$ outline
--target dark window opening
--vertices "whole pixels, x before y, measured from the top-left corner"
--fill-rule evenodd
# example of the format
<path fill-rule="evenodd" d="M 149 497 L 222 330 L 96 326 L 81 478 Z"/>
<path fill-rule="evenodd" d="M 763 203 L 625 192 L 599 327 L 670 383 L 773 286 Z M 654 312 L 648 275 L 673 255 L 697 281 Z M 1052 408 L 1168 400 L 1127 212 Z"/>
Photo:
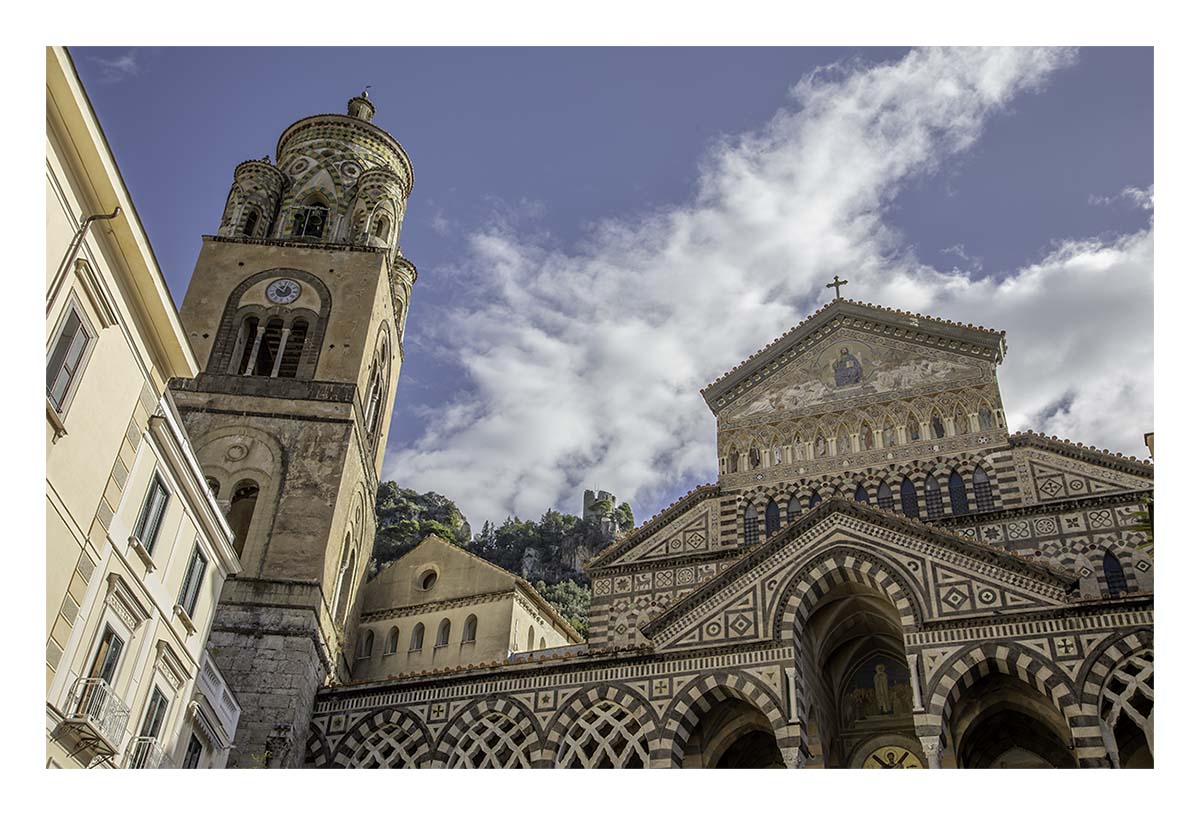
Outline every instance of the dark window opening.
<path fill-rule="evenodd" d="M 961 515 L 969 512 L 969 504 L 965 484 L 963 480 L 956 470 L 952 470 L 949 479 L 949 490 L 952 515 Z"/>
<path fill-rule="evenodd" d="M 745 544 L 748 546 L 754 545 L 758 543 L 759 536 L 757 511 L 753 505 L 747 505 L 744 515 L 744 530 Z"/>
<path fill-rule="evenodd" d="M 797 520 L 804 510 L 802 504 L 796 497 L 792 497 L 789 501 L 787 508 L 787 512 L 786 521 L 790 524 Z"/>
<path fill-rule="evenodd" d="M 240 557 L 243 553 L 259 493 L 259 487 L 254 481 L 243 481 L 238 484 L 233 493 L 227 518 L 230 527 L 234 534 L 234 549 Z"/>
<path fill-rule="evenodd" d="M 1119 560 L 1111 551 L 1106 551 L 1103 561 L 1103 570 L 1108 592 L 1113 595 L 1121 594 L 1128 591 L 1128 584 L 1124 570 Z"/>
<path fill-rule="evenodd" d="M 881 482 L 877 491 L 877 504 L 881 509 L 890 510 L 894 510 L 894 498 L 889 486 L 886 482 Z"/>
<path fill-rule="evenodd" d="M 927 514 L 928 518 L 932 519 L 941 517 L 944 513 L 942 498 L 939 483 L 931 473 L 925 481 L 925 498 Z"/>
<path fill-rule="evenodd" d="M 901 499 L 901 505 L 903 514 L 911 518 L 917 518 L 919 514 L 918 501 L 915 487 L 906 476 L 901 483 L 900 491 Z"/>
<path fill-rule="evenodd" d="M 779 531 L 781 524 L 779 505 L 773 500 L 767 504 L 765 518 L 766 526 L 766 534 L 769 537 Z"/>
<path fill-rule="evenodd" d="M 328 215 L 328 208 L 321 204 L 315 204 L 309 206 L 299 207 L 295 209 L 293 217 L 292 232 L 293 236 L 319 238 L 323 236 Z"/>
<path fill-rule="evenodd" d="M 259 214 L 257 210 L 252 209 L 247 217 L 242 231 L 245 236 L 253 237 L 254 234 L 259 221 Z"/>
<path fill-rule="evenodd" d="M 975 497 L 976 507 L 978 511 L 987 511 L 995 508 L 995 503 L 992 492 L 989 479 L 982 467 L 976 467 L 972 477 L 972 484 Z"/>
<path fill-rule="evenodd" d="M 282 338 L 283 322 L 281 318 L 273 318 L 267 322 L 259 344 L 252 374 L 256 376 L 271 376 Z"/>
<path fill-rule="evenodd" d="M 306 320 L 298 319 L 293 322 L 284 347 L 282 359 L 278 371 L 278 378 L 294 378 L 297 374 L 308 331 L 308 324 Z"/>

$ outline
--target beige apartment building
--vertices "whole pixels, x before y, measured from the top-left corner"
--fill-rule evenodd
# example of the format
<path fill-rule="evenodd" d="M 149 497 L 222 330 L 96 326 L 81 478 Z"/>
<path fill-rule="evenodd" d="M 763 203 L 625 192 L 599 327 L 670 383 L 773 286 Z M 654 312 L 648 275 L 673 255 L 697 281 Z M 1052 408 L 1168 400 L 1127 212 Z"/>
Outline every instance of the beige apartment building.
<path fill-rule="evenodd" d="M 66 49 L 47 48 L 46 530 L 47 559 L 46 686 L 47 767 L 121 766 L 134 768 L 223 766 L 237 727 L 240 708 L 206 649 L 209 632 L 223 582 L 241 569 L 224 509 L 210 491 L 166 386 L 169 378 L 194 376 L 198 368 L 164 280 L 98 122 Z"/>

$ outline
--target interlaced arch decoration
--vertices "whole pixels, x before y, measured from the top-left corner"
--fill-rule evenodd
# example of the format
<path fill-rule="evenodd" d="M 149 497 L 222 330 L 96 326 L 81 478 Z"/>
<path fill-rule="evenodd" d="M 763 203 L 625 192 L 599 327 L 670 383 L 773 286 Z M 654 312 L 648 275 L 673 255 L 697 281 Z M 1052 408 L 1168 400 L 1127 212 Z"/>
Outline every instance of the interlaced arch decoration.
<path fill-rule="evenodd" d="M 603 700 L 593 705 L 577 718 L 563 738 L 556 761 L 557 766 L 569 768 L 647 768 L 650 760 L 649 749 L 650 727 L 627 708 L 615 701 Z"/>
<path fill-rule="evenodd" d="M 1153 635 L 1147 628 L 1116 633 L 1095 649 L 1092 664 L 1080 672 L 1083 677 L 1081 698 L 1086 708 L 1094 711 L 1109 729 L 1115 727 L 1123 714 L 1128 714 L 1131 721 L 1141 729 L 1152 749 L 1153 741 L 1152 711 L 1148 717 L 1132 706 L 1138 694 L 1153 705 Z"/>
<path fill-rule="evenodd" d="M 530 768 L 539 745 L 538 735 L 527 720 L 518 721 L 496 710 L 491 710 L 476 720 L 451 749 L 447 766 L 451 768 L 490 768 L 499 769 Z"/>
<path fill-rule="evenodd" d="M 799 728 L 789 726 L 785 715 L 774 695 L 761 681 L 749 675 L 724 672 L 717 672 L 697 678 L 678 692 L 665 717 L 662 729 L 665 743 L 669 738 L 671 766 L 682 767 L 686 745 L 702 716 L 718 704 L 727 700 L 740 700 L 755 708 L 767 718 L 774 732 L 777 745 L 781 750 L 799 745 Z"/>
<path fill-rule="evenodd" d="M 406 710 L 389 709 L 364 718 L 347 735 L 339 747 L 334 762 L 336 766 L 356 768 L 408 768 L 428 766 L 431 755 L 429 734 L 422 723 Z"/>

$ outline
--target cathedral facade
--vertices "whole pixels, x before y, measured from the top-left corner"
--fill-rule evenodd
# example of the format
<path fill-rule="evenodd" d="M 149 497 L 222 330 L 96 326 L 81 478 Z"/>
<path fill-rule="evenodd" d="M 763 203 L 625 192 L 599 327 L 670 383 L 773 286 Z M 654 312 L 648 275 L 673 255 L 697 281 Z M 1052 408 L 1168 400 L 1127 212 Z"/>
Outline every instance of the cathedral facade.
<path fill-rule="evenodd" d="M 398 142 L 371 122 L 374 106 L 363 96 L 351 100 L 347 114 L 308 117 L 283 132 L 275 157 L 239 164 L 218 233 L 206 238 L 181 314 L 201 372 L 171 386 L 210 487 L 228 514 L 243 572 L 226 582 L 213 626 L 212 652 L 243 708 L 230 766 L 391 767 L 1139 767 L 1153 764 L 1153 567 L 1142 510 L 1154 487 L 1148 462 L 1008 428 L 995 371 L 1006 353 L 1004 333 L 840 298 L 701 391 L 716 420 L 718 480 L 695 489 L 588 562 L 593 594 L 588 642 L 517 650 L 483 660 L 421 665 L 395 672 L 357 660 L 377 658 L 359 639 L 376 636 L 362 615 L 363 579 L 375 531 L 373 506 L 403 351 L 404 324 L 417 270 L 398 250 L 399 231 L 412 184 L 412 165 Z M 387 642 L 416 642 L 412 607 L 388 617 Z"/>

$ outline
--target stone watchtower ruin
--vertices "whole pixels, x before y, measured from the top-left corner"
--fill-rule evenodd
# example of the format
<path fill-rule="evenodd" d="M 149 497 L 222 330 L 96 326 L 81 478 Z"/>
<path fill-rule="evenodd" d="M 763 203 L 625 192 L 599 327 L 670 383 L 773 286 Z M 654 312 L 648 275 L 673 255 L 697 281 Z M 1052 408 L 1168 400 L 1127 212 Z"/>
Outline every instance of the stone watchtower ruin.
<path fill-rule="evenodd" d="M 224 585 L 210 640 L 217 663 L 238 696 L 244 712 L 228 766 L 298 766 L 302 761 L 314 695 L 326 681 L 348 678 L 360 592 L 375 533 L 374 503 L 403 353 L 404 324 L 417 271 L 399 250 L 398 239 L 413 181 L 412 164 L 398 141 L 372 121 L 376 109 L 365 93 L 350 100 L 346 114 L 321 114 L 302 119 L 283 130 L 274 156 L 239 163 L 216 235 L 206 235 L 180 314 L 202 372 L 193 379 L 170 383 L 210 488 L 227 511 L 244 571 Z"/>

